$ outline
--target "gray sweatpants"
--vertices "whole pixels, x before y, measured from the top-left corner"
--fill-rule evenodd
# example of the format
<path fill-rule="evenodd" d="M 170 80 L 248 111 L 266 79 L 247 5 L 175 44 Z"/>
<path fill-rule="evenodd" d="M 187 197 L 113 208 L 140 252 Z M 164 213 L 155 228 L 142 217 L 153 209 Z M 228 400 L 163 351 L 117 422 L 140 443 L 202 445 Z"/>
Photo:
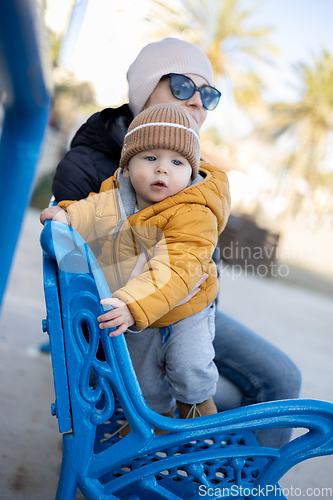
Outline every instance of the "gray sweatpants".
<path fill-rule="evenodd" d="M 138 333 L 126 332 L 125 336 L 136 374 L 146 402 L 150 408 L 159 413 L 167 413 L 174 405 L 176 400 L 190 404 L 199 403 L 209 398 L 215 394 L 218 371 L 213 361 L 215 353 L 212 343 L 215 332 L 215 305 L 211 304 L 202 311 L 173 324 L 171 335 L 163 346 L 161 328 L 148 328 Z"/>

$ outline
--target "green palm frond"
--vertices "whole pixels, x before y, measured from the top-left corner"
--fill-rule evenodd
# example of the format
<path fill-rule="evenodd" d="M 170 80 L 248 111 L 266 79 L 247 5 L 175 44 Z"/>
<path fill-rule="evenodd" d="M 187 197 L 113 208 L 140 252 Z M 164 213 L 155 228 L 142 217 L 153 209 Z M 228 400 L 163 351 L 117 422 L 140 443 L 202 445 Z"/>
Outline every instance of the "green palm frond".
<path fill-rule="evenodd" d="M 265 86 L 261 76 L 255 72 L 254 64 L 263 63 L 273 63 L 272 56 L 276 56 L 278 50 L 270 42 L 271 33 L 273 28 L 264 26 L 250 26 L 251 17 L 260 7 L 259 3 L 250 7 L 244 6 L 240 0 L 183 0 L 178 3 L 166 3 L 159 0 L 154 0 L 153 4 L 156 9 L 151 12 L 150 19 L 159 29 L 158 36 L 170 36 L 170 33 L 182 37 L 187 33 L 191 34 L 191 41 L 201 47 L 210 59 L 213 69 L 214 77 L 217 81 L 222 78 L 229 81 L 229 87 L 233 88 L 235 100 L 245 109 L 251 109 L 259 105 L 263 105 L 261 94 Z"/>
<path fill-rule="evenodd" d="M 291 187 L 289 203 L 285 213 L 285 219 L 295 212 L 296 201 L 299 197 L 296 187 L 298 177 L 304 177 L 311 185 L 318 184 L 321 177 L 317 174 L 321 159 L 326 155 L 329 134 L 333 129 L 333 56 L 323 49 L 320 54 L 312 56 L 311 64 L 299 63 L 294 67 L 299 79 L 299 100 L 295 102 L 281 102 L 273 104 L 270 109 L 269 118 L 262 130 L 270 137 L 274 139 L 286 132 L 292 133 L 297 140 L 298 146 L 293 156 L 290 168 L 290 183 Z"/>
<path fill-rule="evenodd" d="M 321 54 L 317 56 L 313 56 L 311 66 L 303 63 L 296 65 L 295 69 L 299 77 L 300 83 L 299 89 L 300 97 L 300 101 L 293 103 L 276 103 L 271 106 L 270 116 L 271 118 L 269 122 L 266 126 L 267 131 L 271 127 L 276 128 L 281 127 L 281 131 L 285 129 L 292 129 L 301 124 L 303 129 L 313 129 L 313 135 L 319 136 L 323 134 L 326 135 L 329 130 L 333 130 L 333 56 L 323 50 Z"/>

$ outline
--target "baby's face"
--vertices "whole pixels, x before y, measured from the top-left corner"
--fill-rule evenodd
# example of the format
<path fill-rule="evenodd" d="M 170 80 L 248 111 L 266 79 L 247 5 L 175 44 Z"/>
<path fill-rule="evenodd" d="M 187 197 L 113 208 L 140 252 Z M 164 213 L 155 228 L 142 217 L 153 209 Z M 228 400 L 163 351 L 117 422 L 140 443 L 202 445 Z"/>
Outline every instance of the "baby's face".
<path fill-rule="evenodd" d="M 190 163 L 181 155 L 172 151 L 163 149 L 152 150 L 141 152 L 132 157 L 128 164 L 123 171 L 124 178 L 130 178 L 132 185 L 136 192 L 137 207 L 140 211 L 148 206 L 161 201 L 168 197 L 176 194 L 191 184 L 192 169 Z"/>

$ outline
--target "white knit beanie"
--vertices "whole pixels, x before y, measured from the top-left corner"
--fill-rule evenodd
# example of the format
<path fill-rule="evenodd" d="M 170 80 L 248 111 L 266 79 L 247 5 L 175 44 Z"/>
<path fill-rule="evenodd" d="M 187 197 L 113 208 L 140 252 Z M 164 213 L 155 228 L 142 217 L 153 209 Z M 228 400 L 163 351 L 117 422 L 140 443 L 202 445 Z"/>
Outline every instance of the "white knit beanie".
<path fill-rule="evenodd" d="M 129 106 L 134 116 L 135 116 L 141 111 L 163 75 L 171 73 L 178 73 L 182 74 L 189 73 L 198 75 L 205 79 L 209 85 L 213 86 L 213 76 L 211 64 L 208 58 L 202 50 L 194 44 L 174 38 L 167 38 L 161 41 L 149 44 L 143 48 L 135 60 L 130 66 L 127 73 L 127 78 L 129 86 Z"/>

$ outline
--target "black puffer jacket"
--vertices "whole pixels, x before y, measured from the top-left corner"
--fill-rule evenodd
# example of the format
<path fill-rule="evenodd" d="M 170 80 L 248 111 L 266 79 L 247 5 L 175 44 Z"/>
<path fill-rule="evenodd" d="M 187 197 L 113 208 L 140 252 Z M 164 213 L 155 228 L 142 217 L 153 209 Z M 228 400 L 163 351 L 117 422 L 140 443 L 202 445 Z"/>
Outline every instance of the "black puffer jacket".
<path fill-rule="evenodd" d="M 133 116 L 127 104 L 117 108 L 108 108 L 94 114 L 80 128 L 76 133 L 71 143 L 71 148 L 59 164 L 53 181 L 52 190 L 57 202 L 64 200 L 79 200 L 88 196 L 90 192 L 99 192 L 101 184 L 105 179 L 113 175 L 119 164 L 123 140 Z"/>

